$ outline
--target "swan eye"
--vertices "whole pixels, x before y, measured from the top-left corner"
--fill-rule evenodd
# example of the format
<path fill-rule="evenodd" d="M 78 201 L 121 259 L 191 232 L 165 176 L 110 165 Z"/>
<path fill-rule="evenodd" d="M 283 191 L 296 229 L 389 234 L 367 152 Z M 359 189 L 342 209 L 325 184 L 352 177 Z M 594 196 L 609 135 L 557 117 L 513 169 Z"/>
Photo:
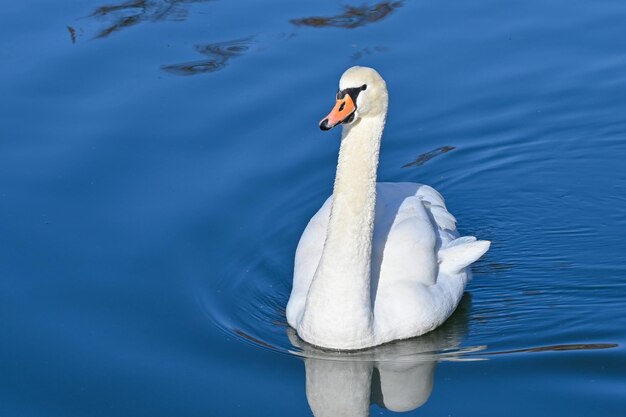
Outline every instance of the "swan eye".
<path fill-rule="evenodd" d="M 367 85 L 365 84 L 361 86 L 360 89 L 362 91 L 363 91 L 367 89 Z"/>

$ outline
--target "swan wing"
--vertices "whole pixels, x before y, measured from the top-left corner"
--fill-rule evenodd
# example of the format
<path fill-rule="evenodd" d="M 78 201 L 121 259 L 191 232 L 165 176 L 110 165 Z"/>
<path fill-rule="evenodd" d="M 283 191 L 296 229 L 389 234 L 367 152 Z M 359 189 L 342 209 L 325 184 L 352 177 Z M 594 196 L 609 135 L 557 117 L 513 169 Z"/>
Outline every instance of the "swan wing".
<path fill-rule="evenodd" d="M 311 282 L 321 258 L 328 227 L 328 225 L 332 203 L 332 194 L 311 219 L 307 225 L 301 237 L 296 250 L 294 268 L 293 287 L 287 307 L 287 318 L 288 322 L 292 327 L 296 328 L 304 310 L 306 299 Z"/>
<path fill-rule="evenodd" d="M 437 191 L 426 185 L 410 183 L 381 183 L 376 192 L 381 205 L 377 207 L 373 259 L 373 268 L 380 264 L 378 274 L 372 273 L 371 289 L 378 335 L 381 340 L 401 339 L 421 335 L 441 325 L 453 312 L 461 298 L 467 281 L 471 274 L 466 267 L 480 257 L 489 247 L 489 242 L 478 241 L 473 237 L 459 237 L 454 216 L 447 211 L 444 200 Z"/>
<path fill-rule="evenodd" d="M 434 284 L 440 271 L 449 275 L 458 273 L 481 257 L 489 248 L 491 242 L 479 240 L 472 236 L 459 237 L 456 227 L 456 218 L 447 210 L 443 197 L 433 187 L 415 183 L 379 183 L 377 189 L 378 193 L 373 264 L 381 263 L 380 276 L 390 276 L 403 280 L 407 279 L 429 285 Z"/>
<path fill-rule="evenodd" d="M 373 285 L 377 286 L 376 279 L 383 279 L 387 285 L 396 282 L 413 282 L 428 285 L 432 285 L 436 283 L 439 268 L 437 251 L 443 244 L 447 244 L 458 236 L 456 229 L 456 219 L 447 210 L 442 196 L 430 186 L 413 183 L 379 183 L 377 189 L 377 201 L 373 251 Z"/>

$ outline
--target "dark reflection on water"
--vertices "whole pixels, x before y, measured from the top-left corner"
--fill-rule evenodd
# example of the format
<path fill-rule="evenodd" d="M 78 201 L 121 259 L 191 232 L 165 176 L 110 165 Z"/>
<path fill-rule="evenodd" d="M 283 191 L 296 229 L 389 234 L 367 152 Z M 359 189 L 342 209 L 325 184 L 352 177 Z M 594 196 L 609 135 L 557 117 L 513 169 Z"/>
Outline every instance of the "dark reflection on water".
<path fill-rule="evenodd" d="M 462 360 L 460 345 L 467 332 L 468 322 L 468 311 L 472 299 L 466 294 L 459 308 L 443 327 L 419 337 L 387 344 L 370 349 L 353 352 L 333 352 L 320 349 L 307 344 L 298 338 L 293 329 L 288 329 L 288 335 L 293 345 L 298 348 L 305 357 L 304 362 L 306 378 L 306 396 L 311 410 L 316 417 L 325 416 L 370 416 L 370 405 L 375 404 L 381 407 L 396 412 L 407 412 L 417 409 L 427 402 L 433 390 L 434 374 L 438 362 L 444 360 Z"/>
<path fill-rule="evenodd" d="M 205 2 L 212 0 L 130 0 L 130 1 L 109 5 L 104 5 L 97 8 L 90 16 L 90 17 L 105 21 L 105 27 L 97 33 L 96 38 L 105 38 L 113 33 L 145 21 L 152 22 L 167 20 L 185 20 L 188 14 L 188 8 L 191 4 Z"/>
<path fill-rule="evenodd" d="M 388 1 L 379 3 L 372 5 L 350 6 L 344 6 L 344 12 L 337 15 L 326 17 L 316 16 L 291 20 L 290 22 L 297 26 L 320 27 L 331 27 L 353 29 L 377 22 L 383 19 L 389 15 L 396 9 L 403 5 L 403 1 L 398 1 L 392 2 Z"/>
<path fill-rule="evenodd" d="M 402 168 L 406 168 L 416 166 L 420 166 L 437 156 L 451 151 L 456 148 L 452 146 L 443 146 L 428 152 L 424 153 L 420 155 L 413 161 L 402 166 Z"/>
<path fill-rule="evenodd" d="M 503 273 L 512 269 L 514 266 L 513 264 L 504 262 L 486 262 L 482 260 L 478 260 L 480 261 L 473 265 L 472 270 L 475 274 L 481 275 L 484 274 L 494 274 Z"/>
<path fill-rule="evenodd" d="M 385 46 L 376 46 L 372 47 L 367 47 L 360 50 L 354 53 L 351 57 L 353 61 L 356 61 L 361 59 L 367 56 L 369 56 L 373 55 L 377 53 L 385 52 L 389 51 L 389 48 Z"/>
<path fill-rule="evenodd" d="M 233 329 L 234 333 L 240 337 L 253 343 L 273 350 L 277 350 L 277 347 L 270 344 L 251 335 L 239 329 Z"/>
<path fill-rule="evenodd" d="M 589 350 L 609 349 L 618 347 L 619 345 L 615 343 L 592 343 L 590 344 L 573 344 L 546 346 L 535 347 L 531 348 L 508 350 L 504 351 L 488 352 L 474 354 L 474 356 L 487 356 L 507 354 L 518 353 L 528 353 L 556 351 L 566 351 Z"/>
<path fill-rule="evenodd" d="M 254 36 L 225 42 L 200 45 L 196 45 L 194 48 L 197 52 L 208 57 L 207 59 L 161 66 L 163 70 L 176 75 L 181 75 L 185 76 L 218 71 L 226 67 L 231 59 L 242 55 L 250 50 L 250 46 L 254 41 Z"/>
<path fill-rule="evenodd" d="M 188 15 L 188 9 L 192 4 L 213 1 L 213 0 L 132 0 L 125 2 L 97 7 L 89 17 L 105 22 L 105 27 L 98 30 L 94 38 L 99 39 L 104 38 L 123 29 L 131 27 L 143 22 L 154 22 L 168 20 L 185 20 Z M 255 37 L 247 37 L 223 42 L 195 45 L 194 49 L 199 53 L 209 58 L 174 64 L 161 65 L 161 69 L 170 73 L 184 76 L 215 72 L 224 69 L 229 63 L 232 58 L 240 56 L 249 51 Z M 327 17 L 311 17 L 291 20 L 292 25 L 301 26 L 356 28 L 382 20 L 403 4 L 402 0 L 393 2 L 383 2 L 372 5 L 352 6 L 344 6 L 344 12 L 338 15 Z M 351 56 L 354 61 L 376 53 L 387 52 L 390 48 L 383 46 L 375 46 L 361 49 Z M 71 26 L 67 26 L 73 44 L 77 39 L 77 29 Z M 80 36 L 84 29 L 79 28 Z"/>
<path fill-rule="evenodd" d="M 76 30 L 71 26 L 67 26 L 67 29 L 70 34 L 71 40 L 73 44 L 76 42 Z"/>

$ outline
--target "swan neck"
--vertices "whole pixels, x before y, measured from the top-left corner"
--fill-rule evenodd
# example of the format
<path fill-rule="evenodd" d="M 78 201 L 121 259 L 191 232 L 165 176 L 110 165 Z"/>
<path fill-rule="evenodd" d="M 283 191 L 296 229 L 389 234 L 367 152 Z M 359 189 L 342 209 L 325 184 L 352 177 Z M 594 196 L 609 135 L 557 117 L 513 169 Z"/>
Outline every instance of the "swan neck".
<path fill-rule="evenodd" d="M 343 132 L 333 192 L 333 205 L 331 209 L 328 234 L 323 256 L 332 259 L 334 270 L 342 270 L 342 275 L 363 280 L 369 287 L 371 250 L 375 213 L 377 172 L 382 131 L 384 126 L 384 118 L 361 119 L 358 124 L 345 128 Z"/>
<path fill-rule="evenodd" d="M 358 348 L 370 345 L 374 336 L 373 315 L 370 295 L 371 257 L 376 199 L 376 180 L 381 138 L 385 122 L 385 115 L 360 119 L 357 123 L 344 127 L 340 149 L 327 234 L 321 258 L 310 288 L 300 333 L 305 339 L 320 346 L 336 348 Z"/>

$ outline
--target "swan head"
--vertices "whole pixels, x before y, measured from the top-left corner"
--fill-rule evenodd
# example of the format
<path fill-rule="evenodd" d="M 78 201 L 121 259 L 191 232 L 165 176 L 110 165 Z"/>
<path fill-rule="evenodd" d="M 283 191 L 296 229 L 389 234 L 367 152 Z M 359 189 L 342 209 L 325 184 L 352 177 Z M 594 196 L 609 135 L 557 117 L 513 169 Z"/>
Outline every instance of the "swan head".
<path fill-rule="evenodd" d="M 324 130 L 328 130 L 340 124 L 348 125 L 356 123 L 359 119 L 371 117 L 384 117 L 387 111 L 388 99 L 388 94 L 385 82 L 376 70 L 366 67 L 354 66 L 345 71 L 340 80 L 335 105 L 330 114 L 320 121 L 320 129 Z"/>

